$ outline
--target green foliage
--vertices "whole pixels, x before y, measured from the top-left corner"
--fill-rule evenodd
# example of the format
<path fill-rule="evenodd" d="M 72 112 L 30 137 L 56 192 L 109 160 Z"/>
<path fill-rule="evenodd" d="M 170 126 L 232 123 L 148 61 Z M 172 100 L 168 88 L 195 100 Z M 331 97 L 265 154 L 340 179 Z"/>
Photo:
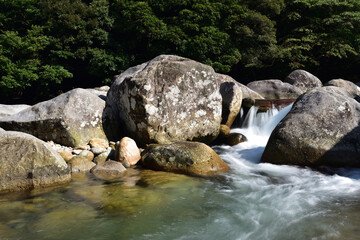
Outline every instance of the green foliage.
<path fill-rule="evenodd" d="M 360 2 L 356 0 L 341 1 L 337 0 L 292 0 L 287 2 L 286 8 L 283 12 L 281 20 L 284 24 L 279 26 L 279 37 L 281 48 L 284 54 L 284 60 L 291 69 L 302 68 L 307 68 L 320 73 L 322 69 L 328 71 L 336 65 L 352 63 L 359 63 L 360 23 Z M 354 66 L 345 66 L 349 68 Z"/>
<path fill-rule="evenodd" d="M 350 77 L 359 74 L 360 52 L 360 2 L 355 0 L 176 0 L 13 0 L 0 0 L 0 93 L 2 98 L 19 96 L 30 93 L 46 96 L 75 87 L 90 87 L 111 82 L 112 77 L 129 67 L 149 60 L 160 54 L 175 54 L 190 58 L 213 66 L 217 72 L 230 73 L 236 78 L 246 81 L 261 77 L 282 78 L 295 68 L 304 68 L 322 76 Z"/>
<path fill-rule="evenodd" d="M 32 26 L 24 36 L 20 36 L 18 32 L 12 31 L 3 31 L 0 36 L 0 73 L 1 77 L 0 84 L 0 88 L 3 94 L 17 93 L 21 95 L 21 92 L 35 83 L 42 86 L 46 86 L 51 83 L 59 83 L 59 79 L 72 77 L 72 74 L 61 66 L 55 65 L 49 65 L 41 59 L 43 52 L 49 44 L 49 38 L 43 34 L 43 28 L 38 26 Z"/>
<path fill-rule="evenodd" d="M 242 1 L 226 0 L 222 1 L 204 0 L 173 0 L 171 1 L 115 1 L 112 6 L 115 23 L 114 27 L 117 34 L 114 36 L 117 42 L 126 47 L 126 51 L 129 55 L 129 59 L 135 59 L 139 62 L 149 59 L 157 55 L 165 53 L 176 54 L 194 59 L 212 65 L 216 71 L 227 73 L 235 65 L 239 63 L 243 65 L 261 67 L 271 56 L 276 55 L 276 34 L 275 24 L 269 17 L 279 12 L 283 1 L 266 1 L 272 6 L 264 14 L 255 10 L 256 6 L 247 6 L 252 1 Z M 263 3 L 260 8 L 266 8 Z"/>

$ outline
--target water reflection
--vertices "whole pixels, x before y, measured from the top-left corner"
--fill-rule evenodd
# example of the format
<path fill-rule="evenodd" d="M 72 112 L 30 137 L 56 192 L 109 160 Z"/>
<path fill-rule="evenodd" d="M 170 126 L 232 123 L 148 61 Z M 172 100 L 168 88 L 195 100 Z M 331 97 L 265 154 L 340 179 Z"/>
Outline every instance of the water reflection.
<path fill-rule="evenodd" d="M 306 168 L 258 163 L 268 136 L 262 132 L 260 126 L 252 125 L 252 129 L 238 129 L 232 131 L 243 131 L 254 132 L 255 126 L 259 130 L 257 135 L 248 136 L 249 142 L 232 147 L 220 146 L 215 148 L 224 160 L 228 162 L 232 169 L 229 173 L 213 178 L 196 178 L 183 175 L 147 170 L 129 169 L 121 182 L 108 183 L 96 179 L 89 175 L 73 175 L 72 181 L 69 185 L 20 193 L 13 193 L 0 196 L 0 239 L 77 239 L 155 239 L 159 240 L 178 239 L 252 239 L 272 239 L 276 240 L 299 239 L 357 239 L 359 235 L 360 193 L 359 169 L 331 169 L 332 175 L 326 168 L 326 174 Z"/>

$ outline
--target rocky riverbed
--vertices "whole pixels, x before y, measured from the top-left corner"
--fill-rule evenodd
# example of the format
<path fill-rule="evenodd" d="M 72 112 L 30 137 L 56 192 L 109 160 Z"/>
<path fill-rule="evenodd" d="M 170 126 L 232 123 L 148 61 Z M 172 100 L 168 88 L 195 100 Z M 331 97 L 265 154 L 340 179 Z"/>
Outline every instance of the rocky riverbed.
<path fill-rule="evenodd" d="M 116 77 L 112 85 L 94 89 L 74 89 L 47 101 L 30 106 L 24 105 L 16 106 L 0 105 L 0 193 L 31 190 L 41 191 L 51 186 L 65 188 L 78 183 L 79 174 L 87 179 L 85 185 L 90 184 L 86 191 L 75 195 L 87 202 L 109 206 L 126 203 L 109 203 L 116 200 L 96 200 L 97 189 L 92 197 L 91 182 L 111 185 L 109 192 L 118 192 L 117 185 L 131 189 L 137 186 L 152 186 L 164 176 L 165 180 L 169 176 L 205 186 L 214 181 L 217 186 L 214 191 L 219 191 L 218 186 L 232 189 L 226 181 L 239 181 L 238 177 L 232 178 L 233 174 L 242 174 L 236 159 L 240 159 L 245 172 L 248 167 L 247 160 L 257 165 L 261 158 L 259 181 L 263 181 L 266 174 L 270 174 L 269 182 L 278 181 L 271 169 L 278 169 L 270 164 L 293 165 L 313 168 L 328 173 L 339 172 L 332 167 L 359 167 L 360 106 L 359 97 L 360 89 L 354 83 L 341 79 L 331 80 L 322 86 L 321 81 L 313 75 L 303 70 L 295 70 L 284 80 L 260 80 L 252 82 L 245 86 L 228 76 L 216 73 L 211 67 L 179 56 L 161 55 L 145 63 L 130 68 Z M 250 109 L 246 122 L 257 119 L 267 137 L 254 139 L 251 132 L 230 130 L 242 107 Z M 256 114 L 259 108 L 263 112 L 270 109 L 266 114 L 276 111 L 272 105 L 288 109 L 284 116 L 276 122 Z M 279 182 L 284 176 L 291 184 L 291 174 L 310 174 L 307 170 L 290 167 L 290 174 L 280 173 Z M 159 201 L 159 206 L 163 205 L 160 194 L 155 196 Z M 179 173 L 190 177 L 170 174 Z M 310 173 L 316 176 L 321 173 Z"/>

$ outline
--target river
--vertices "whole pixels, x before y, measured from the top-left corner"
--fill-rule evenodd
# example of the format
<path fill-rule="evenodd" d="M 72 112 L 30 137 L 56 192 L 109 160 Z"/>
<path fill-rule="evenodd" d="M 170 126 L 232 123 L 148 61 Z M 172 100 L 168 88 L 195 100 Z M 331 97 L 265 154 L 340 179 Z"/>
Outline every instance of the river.
<path fill-rule="evenodd" d="M 154 239 L 159 240 L 179 239 L 242 239 L 275 239 L 359 239 L 360 207 L 360 169 L 328 169 L 326 174 L 307 168 L 259 163 L 263 150 L 273 129 L 291 108 L 287 107 L 279 112 L 275 109 L 258 115 L 253 107 L 249 112 L 244 127 L 232 130 L 232 132 L 242 132 L 249 140 L 234 147 L 219 146 L 213 147 L 231 167 L 231 172 L 212 178 L 198 178 L 175 174 L 134 169 L 127 172 L 124 181 L 108 184 L 87 175 L 75 175 L 72 181 L 69 185 L 54 188 L 0 195 L 0 239 L 77 239 Z"/>

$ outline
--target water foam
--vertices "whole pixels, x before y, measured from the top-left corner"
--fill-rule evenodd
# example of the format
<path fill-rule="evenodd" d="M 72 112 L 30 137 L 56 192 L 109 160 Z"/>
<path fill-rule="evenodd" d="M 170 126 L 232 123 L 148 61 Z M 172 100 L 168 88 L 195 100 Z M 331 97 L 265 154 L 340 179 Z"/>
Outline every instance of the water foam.
<path fill-rule="evenodd" d="M 233 147 L 219 146 L 215 148 L 223 159 L 228 162 L 233 170 L 229 177 L 229 181 L 232 186 L 230 192 L 227 188 L 227 194 L 232 195 L 235 200 L 233 213 L 239 217 L 238 221 L 247 226 L 248 230 L 239 235 L 237 239 L 288 239 L 290 235 L 295 239 L 307 239 L 306 232 L 311 232 L 308 237 L 316 236 L 320 238 L 341 238 L 342 234 L 341 225 L 347 221 L 336 215 L 340 212 L 338 204 L 350 205 L 349 209 L 353 208 L 352 203 L 356 202 L 355 206 L 359 204 L 358 198 L 360 194 L 360 169 L 332 169 L 334 175 L 326 175 L 308 168 L 301 168 L 294 166 L 274 165 L 266 163 L 259 163 L 261 157 L 272 131 L 290 110 L 291 105 L 280 111 L 273 109 L 265 113 L 257 113 L 257 107 L 251 108 L 242 127 L 231 131 L 242 133 L 248 138 L 248 142 L 241 143 Z M 341 219 L 337 223 L 331 222 L 330 227 L 328 222 L 322 218 L 335 218 Z M 342 210 L 348 212 L 352 210 Z M 238 203 L 238 209 L 235 208 Z"/>

